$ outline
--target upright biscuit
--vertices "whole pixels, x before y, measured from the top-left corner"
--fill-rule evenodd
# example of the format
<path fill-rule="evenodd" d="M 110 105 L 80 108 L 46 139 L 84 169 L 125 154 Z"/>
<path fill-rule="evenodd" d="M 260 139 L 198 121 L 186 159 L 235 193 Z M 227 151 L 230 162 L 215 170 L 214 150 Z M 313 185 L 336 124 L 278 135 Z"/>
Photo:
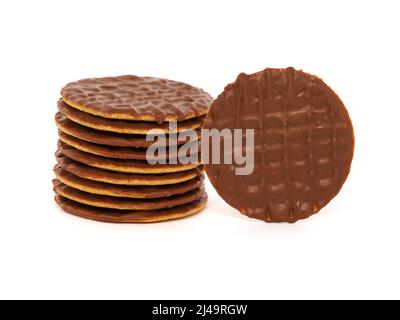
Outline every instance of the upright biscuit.
<path fill-rule="evenodd" d="M 251 75 L 240 74 L 236 81 L 228 86 L 213 103 L 204 125 L 208 129 L 254 129 L 254 171 L 249 175 L 236 175 L 235 169 L 242 166 L 237 164 L 211 164 L 205 165 L 206 172 L 211 182 L 217 191 L 226 202 L 246 215 L 270 222 L 292 222 L 306 218 L 320 210 L 339 192 L 349 173 L 354 149 L 354 137 L 352 125 L 348 112 L 339 97 L 320 78 L 289 67 L 288 69 L 268 69 Z"/>

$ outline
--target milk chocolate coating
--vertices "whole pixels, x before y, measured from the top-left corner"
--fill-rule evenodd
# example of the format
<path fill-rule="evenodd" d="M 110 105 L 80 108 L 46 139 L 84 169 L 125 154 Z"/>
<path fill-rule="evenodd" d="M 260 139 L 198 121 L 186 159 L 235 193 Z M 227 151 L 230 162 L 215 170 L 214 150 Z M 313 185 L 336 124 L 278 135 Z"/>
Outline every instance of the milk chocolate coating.
<path fill-rule="evenodd" d="M 212 101 L 212 97 L 201 89 L 192 86 L 184 83 L 171 80 L 149 77 L 141 77 L 130 75 L 125 76 L 85 79 L 67 84 L 60 92 L 65 102 L 74 107 L 82 111 L 107 118 L 134 120 L 155 121 L 159 123 L 169 121 L 180 121 L 196 117 L 207 113 L 209 106 Z"/>
<path fill-rule="evenodd" d="M 339 192 L 349 173 L 354 149 L 354 137 L 352 124 L 345 106 L 333 90 L 317 77 L 291 68 L 285 69 L 267 69 L 251 75 L 240 74 L 235 82 L 228 85 L 213 103 L 204 125 L 206 129 L 254 129 L 255 139 L 254 153 L 255 161 L 253 174 L 245 176 L 236 175 L 234 169 L 243 165 L 235 164 L 213 164 L 205 165 L 206 172 L 215 189 L 226 202 L 247 216 L 271 222 L 292 222 L 306 218 L 320 210 Z"/>

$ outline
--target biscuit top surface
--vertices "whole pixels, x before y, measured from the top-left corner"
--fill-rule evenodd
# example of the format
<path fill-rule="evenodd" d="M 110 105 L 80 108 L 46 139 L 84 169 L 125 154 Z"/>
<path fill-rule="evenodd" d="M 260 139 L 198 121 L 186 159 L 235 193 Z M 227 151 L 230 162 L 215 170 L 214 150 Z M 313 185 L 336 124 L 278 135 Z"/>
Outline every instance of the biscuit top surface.
<path fill-rule="evenodd" d="M 235 175 L 235 169 L 244 165 L 235 164 L 235 157 L 232 164 L 205 164 L 207 174 L 217 191 L 227 203 L 249 216 L 271 222 L 280 221 L 293 222 L 307 217 L 317 212 L 324 206 L 339 192 L 349 173 L 354 149 L 354 137 L 352 125 L 349 115 L 344 105 L 335 92 L 318 77 L 292 68 L 285 69 L 268 69 L 249 75 L 241 73 L 235 82 L 228 85 L 211 106 L 204 127 L 210 129 L 254 129 L 254 157 L 254 169 L 250 175 Z M 244 144 L 248 133 L 244 131 L 243 136 Z"/>
<path fill-rule="evenodd" d="M 207 113 L 209 106 L 212 101 L 212 97 L 203 90 L 184 83 L 171 80 L 149 77 L 142 77 L 132 75 L 100 78 L 91 78 L 69 83 L 61 90 L 61 94 L 65 102 L 76 109 L 107 118 L 134 120 L 155 121 L 159 122 L 168 121 L 179 121 L 199 116 Z"/>

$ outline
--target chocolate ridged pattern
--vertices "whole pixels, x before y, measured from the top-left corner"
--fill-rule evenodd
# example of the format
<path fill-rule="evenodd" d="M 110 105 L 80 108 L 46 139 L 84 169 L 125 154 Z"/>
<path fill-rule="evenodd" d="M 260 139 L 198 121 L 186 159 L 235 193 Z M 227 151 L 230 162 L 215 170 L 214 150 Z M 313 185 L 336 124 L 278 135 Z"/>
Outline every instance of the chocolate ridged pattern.
<path fill-rule="evenodd" d="M 351 121 L 345 106 L 336 94 L 320 78 L 292 68 L 285 69 L 268 69 L 251 75 L 240 74 L 235 82 L 227 86 L 212 105 L 204 125 L 208 129 L 254 129 L 255 138 L 254 153 L 254 170 L 252 174 L 240 176 L 235 174 L 235 169 L 243 166 L 235 164 L 205 164 L 207 174 L 217 191 L 226 202 L 248 216 L 270 222 L 292 222 L 306 218 L 320 210 L 339 192 L 349 173 L 354 149 L 354 135 Z M 244 132 L 243 145 L 246 141 Z"/>

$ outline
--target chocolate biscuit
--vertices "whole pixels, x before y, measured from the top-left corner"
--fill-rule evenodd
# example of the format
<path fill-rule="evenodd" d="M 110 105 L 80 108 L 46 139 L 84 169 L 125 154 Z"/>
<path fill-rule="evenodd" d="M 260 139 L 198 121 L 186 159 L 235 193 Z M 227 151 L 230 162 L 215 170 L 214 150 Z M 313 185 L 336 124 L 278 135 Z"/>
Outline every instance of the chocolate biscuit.
<path fill-rule="evenodd" d="M 117 185 L 152 186 L 157 186 L 175 184 L 187 181 L 202 175 L 204 170 L 202 166 L 199 166 L 193 169 L 185 171 L 171 173 L 157 174 L 145 174 L 123 173 L 96 168 L 73 160 L 62 154 L 61 152 L 57 151 L 56 154 L 56 158 L 57 162 L 63 170 L 85 179 Z"/>
<path fill-rule="evenodd" d="M 229 204 L 247 216 L 271 222 L 294 222 L 316 213 L 338 194 L 350 171 L 354 147 L 354 137 L 352 124 L 346 108 L 335 92 L 316 76 L 291 68 L 285 69 L 267 69 L 254 74 L 240 74 L 235 82 L 228 85 L 213 103 L 204 125 L 205 129 L 254 129 L 254 171 L 249 175 L 236 175 L 235 169 L 242 166 L 233 161 L 233 164 L 205 164 L 205 170 L 211 182 L 221 197 Z M 243 140 L 246 141 L 246 131 L 243 131 Z"/>
<path fill-rule="evenodd" d="M 150 164 L 146 161 L 139 160 L 113 159 L 99 156 L 84 152 L 70 146 L 59 140 L 58 145 L 58 150 L 68 157 L 74 160 L 97 168 L 126 173 L 140 173 L 144 174 L 149 173 L 169 173 L 189 170 L 197 167 L 199 164 L 194 163 L 186 164 Z"/>
<path fill-rule="evenodd" d="M 158 198 L 167 197 L 188 192 L 200 187 L 204 179 L 204 175 L 201 175 L 190 180 L 176 184 L 159 186 L 128 186 L 114 185 L 109 183 L 97 182 L 89 179 L 81 178 L 62 169 L 60 165 L 56 165 L 54 169 L 55 176 L 59 181 L 68 186 L 89 193 L 116 197 L 135 198 Z"/>
<path fill-rule="evenodd" d="M 55 200 L 63 210 L 69 213 L 80 217 L 97 221 L 112 223 L 151 223 L 179 219 L 193 215 L 199 212 L 206 206 L 207 200 L 207 195 L 204 191 L 199 199 L 190 203 L 170 208 L 154 210 L 138 211 L 116 210 L 114 209 L 98 208 L 78 203 L 68 199 L 59 195 L 55 195 Z"/>
<path fill-rule="evenodd" d="M 159 123 L 169 121 L 181 121 L 200 116 L 206 114 L 212 101 L 212 97 L 207 93 L 200 89 L 184 83 L 165 79 L 129 75 L 125 76 L 85 79 L 67 84 L 61 91 L 62 99 L 70 106 L 87 113 L 106 118 L 117 119 L 145 121 L 154 121 Z"/>
<path fill-rule="evenodd" d="M 153 210 L 169 208 L 199 200 L 205 188 L 201 187 L 183 194 L 160 198 L 146 199 L 141 199 L 118 197 L 99 195 L 81 191 L 77 189 L 68 186 L 56 179 L 53 180 L 54 191 L 58 194 L 73 201 L 88 205 L 95 207 L 123 210 Z"/>
<path fill-rule="evenodd" d="M 157 159 L 151 154 L 147 155 L 147 148 L 121 147 L 109 146 L 97 144 L 85 141 L 69 135 L 59 130 L 59 139 L 66 144 L 79 150 L 85 152 L 100 156 L 118 159 L 152 160 Z M 179 147 L 172 149 L 166 148 L 165 152 L 157 153 L 157 158 L 161 158 L 166 160 L 172 158 L 170 157 L 176 158 L 175 157 L 179 158 Z M 199 144 L 199 141 L 194 141 L 187 144 L 185 150 L 187 150 L 185 157 L 190 155 L 189 150 L 190 152 L 189 146 L 196 144 Z M 198 153 L 197 159 L 200 161 Z"/>
<path fill-rule="evenodd" d="M 110 146 L 129 147 L 146 148 L 154 144 L 154 141 L 147 141 L 145 135 L 137 135 L 117 133 L 98 130 L 83 126 L 68 119 L 62 114 L 58 112 L 55 117 L 56 124 L 59 130 L 69 135 L 80 139 L 86 141 L 98 144 Z M 179 139 L 170 139 L 168 134 L 166 138 L 168 145 L 181 145 L 188 142 L 189 138 L 181 140 Z M 200 137 L 200 129 L 196 129 L 195 134 L 191 136 L 190 141 L 194 141 Z"/>
<path fill-rule="evenodd" d="M 164 122 L 160 124 L 155 122 L 143 121 L 135 121 L 111 119 L 104 118 L 87 113 L 71 107 L 65 103 L 61 98 L 58 102 L 58 110 L 66 117 L 71 120 L 84 126 L 99 130 L 128 134 L 147 134 L 149 131 L 154 129 L 159 130 L 165 133 L 172 133 L 181 132 L 190 129 L 196 129 L 202 126 L 205 116 L 202 116 L 182 121 L 176 123 L 176 128 L 171 127 L 169 122 Z"/>

